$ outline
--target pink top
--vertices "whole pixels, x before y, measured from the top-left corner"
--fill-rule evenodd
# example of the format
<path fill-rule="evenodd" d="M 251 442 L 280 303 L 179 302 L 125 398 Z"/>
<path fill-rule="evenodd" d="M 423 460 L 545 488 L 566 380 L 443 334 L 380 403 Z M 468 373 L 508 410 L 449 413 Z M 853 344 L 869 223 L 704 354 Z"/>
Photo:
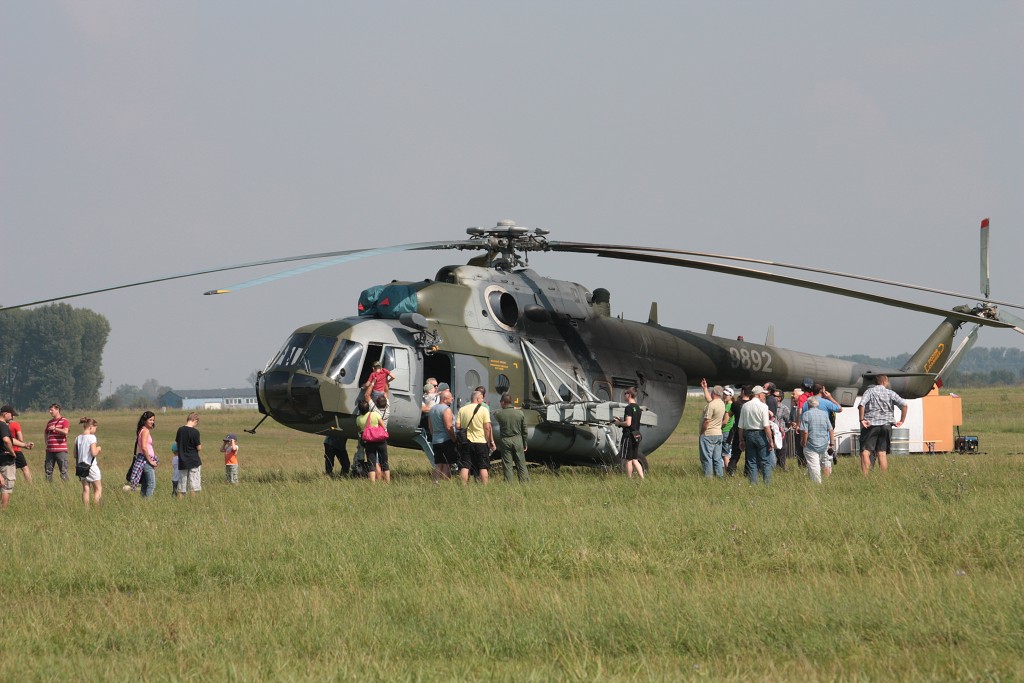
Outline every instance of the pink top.
<path fill-rule="evenodd" d="M 151 432 L 147 432 L 147 441 L 145 445 L 145 454 L 149 456 L 154 462 L 158 462 L 158 459 L 155 454 L 153 446 L 153 441 L 152 437 Z M 138 446 L 138 441 L 141 436 L 141 430 L 140 434 L 137 438 L 137 444 Z"/>

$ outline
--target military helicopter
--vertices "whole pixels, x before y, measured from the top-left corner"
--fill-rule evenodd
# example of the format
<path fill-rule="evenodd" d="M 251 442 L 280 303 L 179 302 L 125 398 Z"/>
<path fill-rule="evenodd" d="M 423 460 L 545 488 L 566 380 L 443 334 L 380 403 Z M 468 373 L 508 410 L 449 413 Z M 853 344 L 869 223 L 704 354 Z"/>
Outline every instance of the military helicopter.
<path fill-rule="evenodd" d="M 526 412 L 529 429 L 529 460 L 550 465 L 606 466 L 618 462 L 619 429 L 612 423 L 626 405 L 615 400 L 627 388 L 637 386 L 645 453 L 652 453 L 670 437 L 681 418 L 689 386 L 702 376 L 712 383 L 800 385 L 806 377 L 827 385 L 841 404 L 849 406 L 876 374 L 887 374 L 895 390 L 908 399 L 925 395 L 953 369 L 976 338 L 980 326 L 1010 328 L 1024 334 L 1024 321 L 1001 308 L 1021 305 L 988 299 L 988 220 L 982 223 L 982 298 L 978 304 L 948 310 L 762 270 L 714 262 L 730 260 L 867 281 L 970 299 L 968 295 L 850 274 L 746 258 L 662 248 L 550 241 L 546 230 L 525 228 L 508 219 L 491 228 L 470 228 L 465 240 L 420 243 L 286 257 L 134 283 L 20 305 L 24 306 L 194 275 L 279 263 L 320 260 L 295 269 L 205 294 L 223 294 L 285 276 L 362 258 L 401 251 L 456 250 L 479 252 L 465 265 L 444 265 L 430 280 L 394 281 L 361 292 L 355 316 L 300 326 L 256 376 L 259 411 L 266 417 L 298 430 L 319 434 L 334 432 L 356 439 L 356 404 L 375 361 L 395 375 L 391 388 L 390 445 L 423 450 L 431 458 L 420 424 L 420 388 L 428 376 L 449 384 L 458 404 L 467 401 L 474 387 L 486 386 L 492 407 L 505 392 Z M 886 368 L 778 348 L 770 338 L 764 345 L 714 336 L 660 325 L 655 303 L 645 323 L 612 316 L 609 291 L 545 277 L 528 268 L 530 252 L 574 253 L 712 271 L 809 288 L 940 316 L 943 320 L 902 368 Z M 954 337 L 965 323 L 974 326 L 958 348 L 953 348 Z"/>

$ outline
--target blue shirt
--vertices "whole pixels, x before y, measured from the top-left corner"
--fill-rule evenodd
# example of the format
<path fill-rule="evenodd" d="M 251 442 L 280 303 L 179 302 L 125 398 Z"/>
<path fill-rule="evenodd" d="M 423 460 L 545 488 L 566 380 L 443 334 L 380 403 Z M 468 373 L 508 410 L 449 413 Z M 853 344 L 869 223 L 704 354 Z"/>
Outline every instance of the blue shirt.
<path fill-rule="evenodd" d="M 801 431 L 806 431 L 808 436 L 805 448 L 818 453 L 824 452 L 829 447 L 831 424 L 827 412 L 823 410 L 805 410 L 801 417 Z"/>
<path fill-rule="evenodd" d="M 819 402 L 818 409 L 831 414 L 839 413 L 841 409 L 839 405 L 830 400 L 820 396 L 817 396 Z M 809 403 L 805 402 L 803 409 L 803 413 L 810 409 Z"/>

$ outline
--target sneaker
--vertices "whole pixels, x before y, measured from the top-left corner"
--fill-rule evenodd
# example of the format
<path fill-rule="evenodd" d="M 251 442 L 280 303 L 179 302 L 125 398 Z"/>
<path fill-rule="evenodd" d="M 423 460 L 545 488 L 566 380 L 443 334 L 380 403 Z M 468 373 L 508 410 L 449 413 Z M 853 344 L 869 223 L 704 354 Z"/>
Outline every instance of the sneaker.
<path fill-rule="evenodd" d="M 130 492 L 133 490 L 132 489 L 131 485 L 127 484 L 126 484 L 122 487 L 122 491 L 126 492 Z"/>

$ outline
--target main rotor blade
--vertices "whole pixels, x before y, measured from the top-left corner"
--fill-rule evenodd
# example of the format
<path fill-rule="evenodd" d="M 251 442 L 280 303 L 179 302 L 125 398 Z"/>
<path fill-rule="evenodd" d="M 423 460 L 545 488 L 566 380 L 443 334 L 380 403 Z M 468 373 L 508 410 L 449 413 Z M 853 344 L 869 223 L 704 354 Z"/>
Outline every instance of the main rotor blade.
<path fill-rule="evenodd" d="M 404 251 L 421 250 L 432 250 L 483 247 L 479 242 L 456 241 L 448 242 L 414 243 L 387 247 L 382 247 L 334 252 L 331 259 L 252 279 L 227 288 L 207 291 L 206 295 L 224 294 L 237 290 L 255 286 L 359 259 Z M 327 255 L 318 255 L 309 258 L 320 258 Z M 302 260 L 299 258 L 293 258 L 289 260 Z"/>
<path fill-rule="evenodd" d="M 1023 330 L 1010 323 L 987 319 L 976 315 L 914 303 L 886 296 L 855 290 L 844 287 L 814 282 L 769 272 L 734 266 L 693 260 L 599 249 L 590 250 L 580 249 L 579 253 L 592 253 L 600 257 L 628 260 L 702 270 L 768 281 L 860 299 L 895 307 L 988 326 L 1014 329 L 1024 334 Z"/>
<path fill-rule="evenodd" d="M 892 286 L 976 301 L 978 297 L 974 294 L 962 293 L 867 276 L 800 265 L 760 259 L 719 254 L 666 248 L 625 245 L 596 244 L 569 242 L 548 242 L 552 251 L 576 253 L 593 253 L 597 250 L 611 250 L 633 252 L 644 252 L 674 254 L 739 262 L 789 269 L 857 280 Z M 991 303 L 1024 310 L 1024 304 L 985 299 Z"/>
<path fill-rule="evenodd" d="M 355 258 L 399 251 L 443 249 L 471 248 L 471 245 L 483 247 L 479 242 L 463 241 L 446 241 L 442 242 L 427 242 L 403 244 L 392 247 L 347 250 L 274 258 L 228 266 L 224 266 L 182 273 L 106 287 L 29 302 L 0 307 L 0 311 L 56 302 L 96 294 L 203 275 L 281 263 L 345 256 Z M 219 293 L 217 289 L 210 293 Z"/>

